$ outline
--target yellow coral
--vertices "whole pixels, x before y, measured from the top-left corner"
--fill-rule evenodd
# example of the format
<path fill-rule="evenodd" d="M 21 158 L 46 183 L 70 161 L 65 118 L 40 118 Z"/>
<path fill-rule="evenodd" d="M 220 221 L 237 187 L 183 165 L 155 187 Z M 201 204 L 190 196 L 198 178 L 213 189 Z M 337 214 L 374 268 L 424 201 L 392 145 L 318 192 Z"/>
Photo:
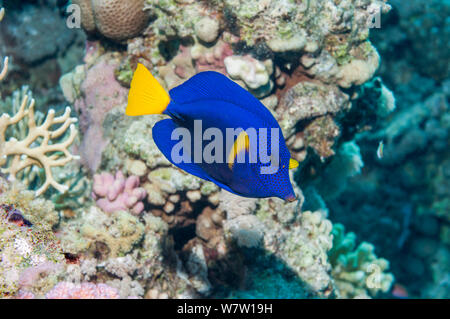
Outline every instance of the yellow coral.
<path fill-rule="evenodd" d="M 63 166 L 77 157 L 73 155 L 68 151 L 68 147 L 72 144 L 77 134 L 74 124 L 77 120 L 70 117 L 71 108 L 67 107 L 64 114 L 55 118 L 55 111 L 51 109 L 48 113 L 46 119 L 41 125 L 37 125 L 35 117 L 34 108 L 35 101 L 26 95 L 22 100 L 21 106 L 16 114 L 11 117 L 9 114 L 5 113 L 0 117 L 0 164 L 3 168 L 2 173 L 8 174 L 9 180 L 14 180 L 18 172 L 32 165 L 37 165 L 44 168 L 45 174 L 45 181 L 41 187 L 35 192 L 37 196 L 41 195 L 51 186 L 62 192 L 67 191 L 67 186 L 58 183 L 53 177 L 51 169 L 57 166 Z M 28 130 L 27 135 L 24 139 L 19 141 L 15 138 L 11 138 L 6 141 L 6 131 L 9 127 L 17 124 L 28 117 Z M 0 75 L 0 82 L 6 76 L 8 65 L 8 58 L 6 58 Z M 62 136 L 70 127 L 70 134 L 68 138 L 61 142 L 54 142 L 54 140 Z M 3 7 L 0 11 L 0 22 L 4 15 Z M 59 125 L 55 130 L 50 129 L 55 125 Z"/>

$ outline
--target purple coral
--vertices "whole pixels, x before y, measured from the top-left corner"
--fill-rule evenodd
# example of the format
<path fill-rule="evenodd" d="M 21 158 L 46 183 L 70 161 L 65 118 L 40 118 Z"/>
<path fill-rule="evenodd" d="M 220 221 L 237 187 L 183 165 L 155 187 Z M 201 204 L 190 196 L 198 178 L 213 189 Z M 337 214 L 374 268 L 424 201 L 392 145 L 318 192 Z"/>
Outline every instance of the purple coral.
<path fill-rule="evenodd" d="M 140 182 L 138 176 L 130 176 L 126 179 L 121 171 L 118 171 L 115 176 L 109 173 L 95 174 L 94 179 L 92 196 L 96 201 L 97 205 L 104 211 L 108 213 L 112 213 L 118 211 L 129 210 L 135 214 L 139 214 L 143 211 L 144 207 L 142 200 L 146 197 L 147 193 L 143 188 L 139 187 Z"/>
<path fill-rule="evenodd" d="M 85 78 L 80 88 L 81 92 L 80 96 L 74 103 L 75 110 L 79 113 L 79 124 L 83 137 L 79 152 L 83 162 L 93 173 L 100 166 L 101 160 L 101 154 L 108 142 L 104 138 L 102 124 L 105 119 L 107 113 L 115 107 L 125 104 L 127 100 L 128 90 L 120 85 L 115 78 L 114 71 L 119 65 L 119 61 L 107 53 L 91 63 L 95 63 L 87 69 Z M 99 51 L 99 47 L 93 44 L 88 44 L 85 60 L 88 61 L 95 58 Z"/>
<path fill-rule="evenodd" d="M 68 282 L 62 282 L 57 284 L 54 288 L 46 294 L 46 299 L 118 299 L 120 298 L 118 290 L 109 286 L 105 284 L 100 284 L 86 283 L 76 284 Z"/>

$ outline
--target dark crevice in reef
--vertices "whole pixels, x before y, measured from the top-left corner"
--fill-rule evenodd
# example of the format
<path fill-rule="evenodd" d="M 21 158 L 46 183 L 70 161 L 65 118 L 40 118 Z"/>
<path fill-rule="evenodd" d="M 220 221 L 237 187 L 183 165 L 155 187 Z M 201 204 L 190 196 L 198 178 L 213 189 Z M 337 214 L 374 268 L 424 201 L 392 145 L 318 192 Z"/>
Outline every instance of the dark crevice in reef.
<path fill-rule="evenodd" d="M 196 226 L 195 224 L 191 224 L 183 227 L 173 228 L 169 230 L 169 234 L 173 236 L 175 245 L 174 247 L 176 251 L 180 251 L 184 246 L 187 243 L 192 239 L 196 237 Z"/>

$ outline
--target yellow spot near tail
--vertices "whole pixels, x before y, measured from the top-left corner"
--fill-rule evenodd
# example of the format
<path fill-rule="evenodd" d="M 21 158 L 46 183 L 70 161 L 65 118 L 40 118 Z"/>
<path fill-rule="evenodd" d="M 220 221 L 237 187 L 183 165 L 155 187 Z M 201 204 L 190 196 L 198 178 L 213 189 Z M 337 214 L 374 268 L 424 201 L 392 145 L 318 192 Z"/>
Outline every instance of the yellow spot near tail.
<path fill-rule="evenodd" d="M 298 167 L 299 165 L 298 161 L 295 161 L 297 160 L 291 158 L 289 161 L 289 169 L 293 169 Z"/>
<path fill-rule="evenodd" d="M 129 116 L 135 116 L 151 114 L 161 114 L 167 107 L 170 102 L 170 98 L 168 94 L 156 79 L 152 75 L 148 69 L 143 64 L 138 64 L 132 80 L 128 98 L 128 103 L 125 114 Z"/>
<path fill-rule="evenodd" d="M 239 134 L 230 151 L 228 157 L 228 165 L 230 169 L 231 170 L 232 170 L 234 163 L 235 158 L 243 151 L 249 151 L 250 146 L 249 143 L 249 138 L 248 134 L 244 131 Z"/>

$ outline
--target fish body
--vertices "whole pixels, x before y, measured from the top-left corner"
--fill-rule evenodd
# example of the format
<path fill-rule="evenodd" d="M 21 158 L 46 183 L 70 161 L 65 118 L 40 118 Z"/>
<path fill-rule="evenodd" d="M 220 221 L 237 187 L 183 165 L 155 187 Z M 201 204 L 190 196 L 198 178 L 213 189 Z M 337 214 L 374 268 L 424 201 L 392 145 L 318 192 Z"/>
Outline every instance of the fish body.
<path fill-rule="evenodd" d="M 279 125 L 269 110 L 264 107 L 258 99 L 222 74 L 210 71 L 198 73 L 181 85 L 174 88 L 167 94 L 143 65 L 138 65 L 131 86 L 126 115 L 165 114 L 171 118 L 156 123 L 152 130 L 153 139 L 160 150 L 171 163 L 191 174 L 212 182 L 225 189 L 240 196 L 260 198 L 267 197 L 278 197 L 291 201 L 296 199 L 289 177 L 289 169 L 299 164 L 291 158 Z M 177 131 L 187 133 L 189 140 L 179 152 L 180 140 L 174 135 Z M 260 154 L 268 155 L 261 159 Z M 230 130 L 235 133 L 230 135 Z"/>

